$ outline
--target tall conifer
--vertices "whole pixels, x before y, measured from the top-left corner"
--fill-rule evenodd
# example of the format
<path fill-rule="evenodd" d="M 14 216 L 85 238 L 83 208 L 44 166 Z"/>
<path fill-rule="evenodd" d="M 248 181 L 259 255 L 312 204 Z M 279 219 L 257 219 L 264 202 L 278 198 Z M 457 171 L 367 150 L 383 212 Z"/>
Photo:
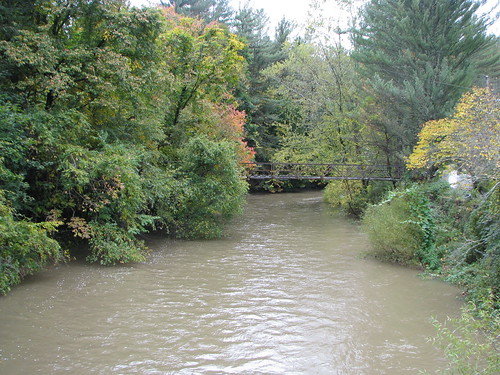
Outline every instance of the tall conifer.
<path fill-rule="evenodd" d="M 285 44 L 289 39 L 294 27 L 293 23 L 283 18 L 277 26 L 274 41 L 268 34 L 269 19 L 263 9 L 253 9 L 247 5 L 237 12 L 232 24 L 233 31 L 246 42 L 247 46 L 242 52 L 248 64 L 248 81 L 245 87 L 241 87 L 238 97 L 242 108 L 248 114 L 246 127 L 249 143 L 257 149 L 257 160 L 268 161 L 278 144 L 278 138 L 273 124 L 277 122 L 281 104 L 268 96 L 269 82 L 262 76 L 262 71 L 273 64 L 286 58 Z"/>
<path fill-rule="evenodd" d="M 449 114 L 462 94 L 469 89 L 477 75 L 479 63 L 478 56 L 493 43 L 493 36 L 487 36 L 488 20 L 483 16 L 476 15 L 480 3 L 473 0 L 371 0 L 362 11 L 360 27 L 354 34 L 355 51 L 353 55 L 360 63 L 360 70 L 364 77 L 366 85 L 376 97 L 378 108 L 382 108 L 379 124 L 387 135 L 394 138 L 395 142 L 393 151 L 406 153 L 414 143 L 421 124 L 427 121 L 442 118 Z"/>

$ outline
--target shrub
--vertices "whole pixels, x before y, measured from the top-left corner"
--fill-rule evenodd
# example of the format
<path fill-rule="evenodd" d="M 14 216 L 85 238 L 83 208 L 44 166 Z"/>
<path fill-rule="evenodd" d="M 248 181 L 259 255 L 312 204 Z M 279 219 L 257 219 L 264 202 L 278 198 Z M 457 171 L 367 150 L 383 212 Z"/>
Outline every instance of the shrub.
<path fill-rule="evenodd" d="M 12 210 L 4 201 L 3 192 L 0 191 L 0 293 L 4 294 L 11 290 L 12 286 L 19 283 L 25 276 L 33 274 L 38 271 L 48 262 L 56 262 L 62 258 L 62 252 L 58 243 L 54 240 L 48 237 L 48 233 L 54 230 L 59 223 L 55 222 L 51 223 L 49 222 L 37 224 L 25 221 L 18 221 L 14 218 Z"/>
<path fill-rule="evenodd" d="M 373 181 L 369 183 L 365 183 L 362 181 L 354 181 L 341 180 L 337 181 L 330 181 L 324 190 L 324 200 L 331 205 L 339 208 L 346 213 L 359 218 L 368 205 L 380 199 L 386 192 L 392 184 L 387 182 L 377 181 Z"/>
<path fill-rule="evenodd" d="M 499 304 L 500 292 L 500 231 L 498 223 L 500 222 L 500 192 L 497 184 L 486 194 L 477 196 L 467 201 L 462 201 L 460 210 L 461 218 L 461 225 L 458 225 L 456 240 L 443 245 L 449 249 L 445 259 L 447 279 L 466 288 L 469 298 L 473 300 L 482 300 L 491 292 Z M 452 217 L 457 215 L 447 215 Z"/>
<path fill-rule="evenodd" d="M 448 374 L 476 374 L 495 375 L 500 373 L 500 354 L 497 346 L 500 335 L 500 312 L 494 309 L 492 297 L 484 298 L 481 309 L 471 302 L 462 309 L 462 315 L 458 318 L 448 318 L 444 324 L 434 320 L 433 322 L 438 332 L 433 341 L 435 345 L 443 349 L 449 361 L 448 367 L 439 373 Z"/>
<path fill-rule="evenodd" d="M 234 148 L 230 141 L 212 141 L 205 137 L 195 137 L 188 143 L 182 153 L 182 163 L 181 167 L 182 193 L 179 198 L 175 215 L 176 233 L 177 237 L 192 238 L 218 238 L 222 233 L 223 224 L 234 215 L 241 212 L 248 186 L 240 175 Z"/>
<path fill-rule="evenodd" d="M 340 208 L 347 213 L 358 217 L 368 203 L 368 197 L 367 192 L 361 181 L 354 181 L 341 180 L 329 182 L 324 191 L 324 197 L 325 201 L 332 205 Z"/>
<path fill-rule="evenodd" d="M 377 205 L 369 206 L 365 212 L 363 219 L 363 226 L 368 234 L 373 247 L 373 253 L 376 257 L 387 261 L 404 264 L 418 264 L 418 254 L 424 237 L 423 232 L 412 216 L 411 203 L 407 200 L 405 195 L 393 196 L 390 200 Z"/>
<path fill-rule="evenodd" d="M 135 262 L 144 260 L 143 252 L 144 248 L 143 243 L 135 239 L 133 235 L 117 225 L 113 223 L 98 223 L 94 222 L 90 224 L 92 235 L 90 242 L 91 255 L 87 256 L 87 260 L 93 262 L 99 262 L 103 265 L 113 265 L 119 263 Z"/>

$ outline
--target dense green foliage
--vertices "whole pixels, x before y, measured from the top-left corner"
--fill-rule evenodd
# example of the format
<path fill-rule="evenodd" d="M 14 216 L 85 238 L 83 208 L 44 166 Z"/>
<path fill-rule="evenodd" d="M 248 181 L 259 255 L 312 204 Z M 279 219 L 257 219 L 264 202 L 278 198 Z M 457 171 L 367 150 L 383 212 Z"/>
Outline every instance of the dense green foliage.
<path fill-rule="evenodd" d="M 12 285 L 19 283 L 24 276 L 30 275 L 39 270 L 46 263 L 60 260 L 62 256 L 61 248 L 57 242 L 49 237 L 48 234 L 56 229 L 59 223 L 53 222 L 32 223 L 25 220 L 17 220 L 14 216 L 12 208 L 9 206 L 0 190 L 0 293 L 7 293 L 10 289 Z"/>
<path fill-rule="evenodd" d="M 242 139 L 245 114 L 237 110 L 233 93 L 244 71 L 244 60 L 239 53 L 245 45 L 223 25 L 180 16 L 171 9 L 130 9 L 124 1 L 41 1 L 28 4 L 14 0 L 1 3 L 0 62 L 3 68 L 0 77 L 0 188 L 2 192 L 2 293 L 48 261 L 61 259 L 61 249 L 57 241 L 75 239 L 87 241 L 90 247 L 88 260 L 108 264 L 143 260 L 144 245 L 136 236 L 153 228 L 181 237 L 213 237 L 221 234 L 222 226 L 229 217 L 240 211 L 247 186 L 241 178 L 238 162 L 248 161 L 252 154 Z"/>
<path fill-rule="evenodd" d="M 434 229 L 433 219 L 429 214 L 429 203 L 426 198 L 425 192 L 415 186 L 396 192 L 392 191 L 386 200 L 376 205 L 372 205 L 365 211 L 364 218 L 365 228 L 370 237 L 376 255 L 385 260 L 398 263 L 413 265 L 418 265 L 423 262 L 431 246 Z"/>
<path fill-rule="evenodd" d="M 204 137 L 198 137 L 190 140 L 183 151 L 183 161 L 179 171 L 183 174 L 184 185 L 183 183 L 182 201 L 177 204 L 178 210 L 175 214 L 178 218 L 176 222 L 177 235 L 190 238 L 195 237 L 213 238 L 221 236 L 222 224 L 234 214 L 240 212 L 247 189 L 246 184 L 239 176 L 236 154 L 233 145 L 227 141 L 214 142 Z"/>

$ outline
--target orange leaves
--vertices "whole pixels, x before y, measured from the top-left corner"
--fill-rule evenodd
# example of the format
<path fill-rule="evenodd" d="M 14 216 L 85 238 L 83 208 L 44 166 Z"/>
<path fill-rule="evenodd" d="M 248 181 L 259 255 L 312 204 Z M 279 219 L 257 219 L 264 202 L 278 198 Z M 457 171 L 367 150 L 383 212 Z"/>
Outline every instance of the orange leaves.
<path fill-rule="evenodd" d="M 227 138 L 233 138 L 234 140 L 234 135 L 238 136 L 242 134 L 244 125 L 246 120 L 246 115 L 245 111 L 240 111 L 235 108 L 233 104 L 225 105 L 220 104 L 216 106 L 216 108 L 220 114 L 221 118 L 221 123 L 220 125 Z"/>
<path fill-rule="evenodd" d="M 88 224 L 85 219 L 78 217 L 72 217 L 69 221 L 67 225 L 71 228 L 74 237 L 85 239 L 90 239 L 92 236 L 92 232 L 91 228 Z"/>
<path fill-rule="evenodd" d="M 246 121 L 246 112 L 237 110 L 234 105 L 230 104 L 224 105 L 220 104 L 216 106 L 217 113 L 218 111 L 220 118 L 218 122 L 218 130 L 224 138 L 236 142 L 237 146 L 237 155 L 240 163 L 252 163 L 255 153 L 254 149 L 248 146 L 243 136 L 244 134 L 244 125 Z"/>

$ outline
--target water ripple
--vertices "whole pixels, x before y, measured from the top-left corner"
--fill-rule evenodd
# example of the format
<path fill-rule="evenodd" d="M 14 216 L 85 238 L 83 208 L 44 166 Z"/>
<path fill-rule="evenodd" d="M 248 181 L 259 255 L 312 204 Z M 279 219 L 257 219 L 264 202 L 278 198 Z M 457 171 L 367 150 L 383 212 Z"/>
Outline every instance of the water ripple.
<path fill-rule="evenodd" d="M 456 309 L 455 290 L 444 284 L 420 280 L 413 271 L 361 259 L 358 255 L 368 246 L 365 236 L 352 223 L 329 216 L 318 193 L 307 194 L 250 197 L 247 212 L 233 226 L 230 237 L 216 241 L 179 241 L 152 239 L 150 246 L 153 250 L 147 263 L 126 267 L 107 268 L 76 263 L 53 270 L 19 287 L 10 295 L 0 300 L 0 373 L 11 374 L 41 373 L 60 374 L 313 374 L 415 374 L 418 368 L 435 369 L 443 360 L 425 340 L 434 331 L 428 320 L 429 315 L 447 315 Z"/>

